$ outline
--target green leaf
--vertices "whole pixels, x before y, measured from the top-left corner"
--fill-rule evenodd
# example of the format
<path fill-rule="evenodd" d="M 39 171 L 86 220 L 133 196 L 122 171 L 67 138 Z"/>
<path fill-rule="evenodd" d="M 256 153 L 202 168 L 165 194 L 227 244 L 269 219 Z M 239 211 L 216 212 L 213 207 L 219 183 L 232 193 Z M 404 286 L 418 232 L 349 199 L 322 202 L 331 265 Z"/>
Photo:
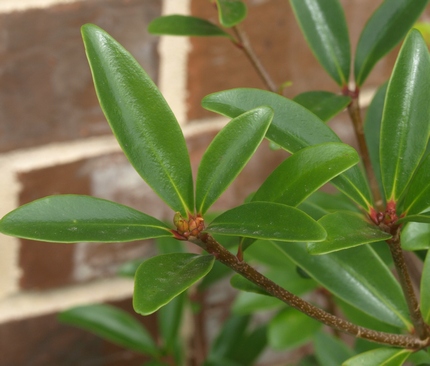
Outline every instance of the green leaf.
<path fill-rule="evenodd" d="M 322 325 L 321 323 L 300 312 L 293 308 L 287 308 L 279 313 L 270 321 L 268 329 L 268 339 L 271 347 L 276 350 L 290 349 L 301 345 L 310 339 L 318 330 Z"/>
<path fill-rule="evenodd" d="M 348 105 L 351 101 L 351 98 L 346 96 L 340 95 L 325 91 L 311 91 L 302 93 L 293 98 L 293 100 L 309 110 L 316 115 L 323 121 L 325 122 L 329 120 L 344 110 Z"/>
<path fill-rule="evenodd" d="M 430 285 L 429 287 L 430 279 L 430 256 L 428 252 L 427 254 L 422 273 L 421 281 L 420 304 L 420 308 L 425 322 L 428 323 L 430 322 Z"/>
<path fill-rule="evenodd" d="M 430 207 L 430 154 L 428 154 L 422 161 L 415 174 L 412 178 L 404 199 L 404 213 L 409 216 L 410 215 L 417 214 L 422 212 Z"/>
<path fill-rule="evenodd" d="M 401 244 L 403 249 L 412 251 L 430 249 L 430 225 L 426 223 L 409 222 L 405 226 L 402 231 L 401 236 Z"/>
<path fill-rule="evenodd" d="M 225 27 L 232 27 L 236 25 L 245 19 L 247 14 L 247 10 L 246 6 L 242 1 L 238 0 L 215 0 L 218 8 L 219 18 L 220 23 Z"/>
<path fill-rule="evenodd" d="M 292 206 L 296 206 L 321 187 L 326 183 L 335 177 L 359 162 L 359 158 L 357 152 L 351 147 L 345 144 L 339 143 L 325 143 L 319 145 L 311 146 L 300 150 L 288 158 L 275 169 L 260 187 L 254 195 L 251 201 L 268 201 L 281 203 Z"/>
<path fill-rule="evenodd" d="M 242 291 L 250 292 L 259 294 L 263 295 L 267 295 L 272 296 L 260 287 L 245 278 L 240 275 L 236 274 L 235 276 L 234 274 L 230 280 L 230 283 L 232 287 Z"/>
<path fill-rule="evenodd" d="M 333 252 L 322 256 L 313 256 L 307 252 L 306 244 L 279 245 L 279 243 L 274 243 L 280 250 L 280 254 L 284 253 L 294 262 L 303 269 L 313 278 L 332 293 L 349 304 L 386 323 L 399 327 L 411 328 L 408 309 L 399 284 L 391 272 L 374 250 L 367 245 L 361 246 L 344 251 Z"/>
<path fill-rule="evenodd" d="M 263 325 L 255 329 L 251 332 L 246 334 L 234 342 L 235 345 L 233 354 L 231 356 L 232 359 L 242 366 L 250 366 L 255 365 L 255 362 L 259 356 L 265 349 L 267 345 L 267 327 Z"/>
<path fill-rule="evenodd" d="M 128 349 L 153 356 L 159 356 L 160 352 L 148 331 L 143 326 L 140 322 L 128 313 L 122 310 L 106 304 L 96 304 L 74 307 L 59 313 L 58 320 L 62 323 L 69 324 L 80 328 L 95 334 L 105 339 Z"/>
<path fill-rule="evenodd" d="M 321 365 L 341 365 L 343 361 L 344 361 L 353 356 L 354 352 L 349 348 L 339 338 L 335 338 L 328 334 L 320 331 L 315 334 L 314 339 L 314 348 L 316 357 L 320 364 Z"/>
<path fill-rule="evenodd" d="M 397 221 L 398 223 L 411 222 L 430 223 L 430 211 L 428 211 L 420 214 L 414 215 L 409 215 L 400 219 Z"/>
<path fill-rule="evenodd" d="M 216 25 L 204 19 L 191 16 L 181 15 L 168 15 L 166 16 L 162 16 L 152 20 L 148 26 L 148 32 L 152 34 L 159 35 L 188 36 L 198 36 L 207 37 L 218 36 L 232 38 L 229 34 Z"/>
<path fill-rule="evenodd" d="M 347 86 L 350 72 L 350 45 L 347 25 L 344 12 L 338 0 L 290 0 L 292 7 L 306 40 L 315 56 L 331 77 L 341 86 Z"/>
<path fill-rule="evenodd" d="M 70 243 L 81 242 L 111 242 L 128 241 L 161 237 L 173 237 L 168 227 L 160 221 L 135 209 L 109 201 L 88 196 L 72 195 L 58 195 L 43 198 L 22 206 L 9 213 L 0 220 L 0 232 L 9 235 L 28 239 L 52 242 Z"/>
<path fill-rule="evenodd" d="M 273 111 L 267 107 L 260 107 L 245 113 L 235 118 L 222 129 L 214 139 L 206 151 L 202 158 L 198 171 L 196 183 L 196 204 L 197 212 L 203 215 L 227 188 L 242 170 L 252 156 L 263 139 L 273 117 Z"/>
<path fill-rule="evenodd" d="M 136 273 L 133 301 L 133 305 L 136 312 L 143 315 L 149 315 L 168 303 L 208 273 L 212 268 L 215 258 L 210 255 L 198 255 L 187 253 L 173 253 L 154 257 L 143 262 Z"/>
<path fill-rule="evenodd" d="M 429 0 L 417 0 L 413 1 L 407 0 L 396 0 L 394 1 L 384 1 L 367 22 L 361 34 L 357 45 L 354 64 L 355 80 L 357 85 L 361 86 L 377 62 L 401 41 L 413 25 L 427 4 Z"/>
<path fill-rule="evenodd" d="M 359 215 L 354 213 L 342 212 L 336 212 L 325 216 L 318 221 L 323 226 L 327 233 L 327 238 L 323 241 L 319 243 L 308 243 L 307 248 L 310 254 L 325 254 L 354 247 L 361 245 L 390 239 L 392 235 L 382 231 L 376 226 L 372 224 Z"/>
<path fill-rule="evenodd" d="M 310 217 L 298 209 L 277 203 L 261 202 L 252 202 L 236 207 L 225 212 L 213 220 L 205 230 L 210 233 L 216 233 L 226 235 L 248 237 L 258 239 L 262 239 L 282 241 L 305 241 L 316 240 L 314 241 L 324 240 L 326 235 L 324 230 Z"/>
<path fill-rule="evenodd" d="M 397 366 L 402 365 L 413 351 L 411 350 L 392 348 L 379 348 L 355 356 L 344 362 L 341 366 Z"/>
<path fill-rule="evenodd" d="M 386 199 L 397 201 L 406 188 L 426 149 L 429 134 L 430 106 L 430 87 L 430 57 L 427 47 L 420 34 L 417 30 L 411 30 L 402 47 L 397 60 L 388 86 L 381 128 L 380 153 L 382 177 Z"/>
<path fill-rule="evenodd" d="M 154 191 L 174 210 L 186 215 L 194 210 L 193 184 L 190 161 L 184 138 L 180 126 L 167 103 L 153 82 L 137 62 L 122 46 L 103 30 L 94 25 L 89 24 L 82 26 L 82 34 L 98 97 L 103 111 L 123 151 L 136 170 Z"/>
<path fill-rule="evenodd" d="M 187 301 L 186 292 L 184 292 L 174 298 L 167 304 L 159 309 L 157 316 L 158 327 L 164 347 L 172 354 L 174 350 L 176 343 L 180 337 L 179 333 L 182 321 L 185 301 Z"/>
<path fill-rule="evenodd" d="M 285 303 L 278 299 L 274 297 L 259 294 L 251 292 L 240 292 L 236 298 L 233 304 L 232 309 L 233 313 L 238 315 L 255 314 L 256 312 L 277 309 L 285 306 Z"/>
<path fill-rule="evenodd" d="M 274 112 L 274 118 L 266 134 L 267 138 L 276 143 L 289 152 L 294 153 L 305 147 L 328 142 L 341 142 L 338 136 L 322 121 L 315 115 L 297 103 L 274 93 L 257 89 L 239 88 L 220 92 L 208 95 L 203 99 L 202 104 L 204 108 L 233 118 L 249 110 L 262 105 L 270 106 Z M 371 194 L 366 180 L 360 168 L 355 166 L 330 182 L 368 211 L 371 206 Z"/>
<path fill-rule="evenodd" d="M 374 173 L 377 180 L 380 191 L 383 192 L 382 179 L 381 175 L 379 151 L 380 147 L 380 134 L 382 117 L 388 82 L 386 82 L 378 89 L 367 110 L 366 117 L 364 123 L 364 132 L 366 143 L 368 147 L 371 162 Z"/>

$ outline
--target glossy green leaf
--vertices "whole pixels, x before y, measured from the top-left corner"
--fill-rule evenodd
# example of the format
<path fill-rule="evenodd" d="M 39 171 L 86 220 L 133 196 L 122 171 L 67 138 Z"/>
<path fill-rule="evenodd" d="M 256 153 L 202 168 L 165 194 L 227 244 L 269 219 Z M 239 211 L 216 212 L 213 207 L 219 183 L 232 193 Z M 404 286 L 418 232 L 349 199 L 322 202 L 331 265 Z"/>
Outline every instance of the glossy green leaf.
<path fill-rule="evenodd" d="M 420 165 L 412 178 L 404 199 L 404 212 L 407 216 L 417 214 L 429 208 L 430 206 L 430 154 L 428 154 L 422 161 Z"/>
<path fill-rule="evenodd" d="M 379 348 L 355 356 L 344 362 L 341 366 L 397 366 L 402 365 L 413 351 L 404 349 L 392 348 Z"/>
<path fill-rule="evenodd" d="M 281 203 L 292 206 L 296 206 L 321 187 L 326 183 L 335 177 L 359 162 L 357 151 L 348 145 L 340 143 L 325 143 L 319 145 L 311 146 L 300 150 L 288 158 L 275 169 L 260 187 L 254 195 L 251 201 L 268 201 Z"/>
<path fill-rule="evenodd" d="M 336 338 L 326 333 L 320 332 L 315 333 L 317 334 L 314 337 L 314 348 L 316 357 L 320 364 L 321 365 L 340 365 L 346 360 L 350 358 L 354 355 L 354 352 L 343 342 L 338 338 Z"/>
<path fill-rule="evenodd" d="M 426 223 L 430 223 L 430 211 L 428 211 L 420 214 L 414 215 L 409 215 L 398 220 L 398 223 L 413 222 Z"/>
<path fill-rule="evenodd" d="M 128 349 L 153 356 L 159 356 L 160 352 L 150 334 L 143 326 L 140 322 L 128 313 L 122 310 L 106 304 L 96 304 L 92 305 L 85 305 L 71 308 L 59 313 L 58 320 L 62 323 L 69 324 L 80 328 L 95 334 L 105 339 Z"/>
<path fill-rule="evenodd" d="M 147 315 L 153 313 L 194 284 L 209 272 L 213 265 L 215 258 L 210 255 L 198 255 L 187 253 L 173 253 L 169 254 L 161 255 L 149 259 L 142 263 L 136 273 L 133 301 L 133 305 L 136 312 L 143 315 Z"/>
<path fill-rule="evenodd" d="M 220 131 L 209 146 L 202 158 L 198 171 L 196 183 L 196 204 L 197 212 L 203 215 L 228 187 L 242 170 L 252 156 L 263 139 L 273 117 L 273 111 L 267 107 L 260 107 L 245 113 L 235 118 Z"/>
<path fill-rule="evenodd" d="M 266 134 L 268 139 L 278 144 L 287 151 L 294 153 L 305 147 L 328 142 L 341 142 L 338 136 L 322 121 L 315 115 L 297 103 L 274 93 L 256 89 L 241 88 L 224 91 L 208 95 L 203 99 L 202 104 L 204 108 L 233 118 L 249 110 L 262 105 L 270 106 L 274 111 L 274 118 Z M 357 165 L 331 181 L 334 185 L 362 207 L 368 210 L 371 205 L 371 195 L 365 177 Z"/>
<path fill-rule="evenodd" d="M 194 210 L 193 182 L 189 157 L 182 131 L 176 119 L 167 103 L 153 82 L 137 62 L 122 46 L 103 30 L 94 25 L 88 24 L 82 27 L 82 34 L 98 97 L 103 111 L 123 151 L 136 170 L 158 195 L 175 211 L 179 211 L 184 215 Z"/>
<path fill-rule="evenodd" d="M 424 223 L 412 222 L 408 222 L 405 226 L 402 231 L 401 236 L 401 244 L 403 249 L 412 251 L 430 249 L 430 224 Z"/>
<path fill-rule="evenodd" d="M 377 180 L 380 191 L 383 192 L 382 180 L 380 166 L 380 158 L 379 154 L 380 144 L 380 134 L 382 117 L 385 99 L 388 83 L 384 83 L 377 91 L 370 104 L 367 110 L 366 117 L 364 123 L 364 133 L 366 142 L 369 152 L 371 162 L 374 173 Z"/>
<path fill-rule="evenodd" d="M 234 314 L 240 315 L 255 314 L 256 312 L 269 310 L 278 309 L 285 306 L 285 303 L 278 299 L 277 298 L 252 292 L 240 292 L 235 299 L 231 309 Z"/>
<path fill-rule="evenodd" d="M 425 151 L 428 141 L 430 122 L 430 87 L 430 57 L 427 47 L 420 34 L 417 30 L 412 30 L 409 34 L 402 47 L 397 60 L 388 86 L 381 127 L 380 153 L 382 177 L 386 199 L 397 201 L 407 186 Z"/>
<path fill-rule="evenodd" d="M 263 202 L 251 202 L 226 211 L 212 221 L 206 229 L 207 232 L 220 234 L 281 241 L 311 241 L 313 237 L 317 241 L 324 240 L 326 233 L 313 219 L 298 209 L 277 203 Z"/>
<path fill-rule="evenodd" d="M 338 0 L 290 0 L 294 13 L 307 42 L 315 56 L 328 73 L 340 86 L 344 86 L 348 84 L 350 69 L 350 44 L 347 25 L 344 12 Z"/>
<path fill-rule="evenodd" d="M 218 8 L 219 20 L 221 24 L 225 27 L 231 27 L 236 25 L 245 19 L 247 14 L 247 9 L 245 3 L 239 0 L 215 0 Z"/>
<path fill-rule="evenodd" d="M 421 279 L 420 304 L 420 308 L 425 322 L 430 324 L 430 285 L 429 287 L 430 279 L 430 257 L 429 253 L 427 253 L 422 273 Z"/>
<path fill-rule="evenodd" d="M 206 37 L 219 36 L 232 38 L 229 34 L 216 25 L 204 19 L 191 16 L 181 15 L 169 15 L 165 16 L 162 16 L 152 20 L 148 26 L 149 33 L 157 35 L 189 36 L 199 36 Z"/>
<path fill-rule="evenodd" d="M 273 349 L 278 350 L 290 349 L 301 345 L 310 339 L 318 330 L 322 325 L 321 323 L 300 312 L 293 308 L 287 308 L 279 313 L 274 317 L 271 320 L 268 327 L 268 336 L 269 344 Z"/>
<path fill-rule="evenodd" d="M 52 242 L 70 243 L 79 242 L 113 242 L 173 236 L 168 227 L 160 221 L 135 209 L 109 201 L 88 196 L 72 195 L 58 195 L 43 198 L 22 206 L 9 213 L 0 220 L 0 232 L 9 235 L 28 239 Z"/>
<path fill-rule="evenodd" d="M 372 69 L 378 61 L 400 42 L 410 29 L 418 18 L 427 4 L 428 0 L 397 0 L 393 1 L 384 1 L 376 11 L 372 15 L 368 21 L 361 34 L 356 50 L 354 65 L 355 80 L 358 86 L 362 85 Z"/>
<path fill-rule="evenodd" d="M 307 248 L 310 254 L 325 254 L 354 247 L 361 245 L 391 239 L 391 235 L 382 231 L 376 226 L 368 221 L 358 214 L 345 212 L 336 212 L 322 217 L 318 222 L 323 226 L 327 233 L 327 237 L 324 241 L 317 243 L 308 243 Z"/>
<path fill-rule="evenodd" d="M 323 121 L 325 122 L 329 120 L 344 110 L 348 105 L 351 101 L 351 97 L 340 95 L 325 91 L 311 91 L 302 93 L 293 98 L 293 100 L 309 110 L 316 115 Z"/>
<path fill-rule="evenodd" d="M 410 328 L 409 313 L 399 284 L 391 272 L 374 250 L 367 245 L 361 246 L 344 251 L 333 252 L 322 256 L 314 256 L 308 253 L 305 244 L 298 243 L 290 245 L 281 245 L 274 243 L 279 249 L 281 253 L 285 254 L 294 262 L 306 271 L 309 275 L 335 295 L 349 304 L 386 323 L 397 327 Z"/>
<path fill-rule="evenodd" d="M 216 261 L 212 269 L 201 281 L 198 285 L 197 287 L 198 291 L 202 292 L 206 290 L 213 285 L 223 279 L 229 275 L 231 275 L 232 271 L 231 269 L 220 262 Z M 224 242 L 221 243 L 224 245 Z"/>

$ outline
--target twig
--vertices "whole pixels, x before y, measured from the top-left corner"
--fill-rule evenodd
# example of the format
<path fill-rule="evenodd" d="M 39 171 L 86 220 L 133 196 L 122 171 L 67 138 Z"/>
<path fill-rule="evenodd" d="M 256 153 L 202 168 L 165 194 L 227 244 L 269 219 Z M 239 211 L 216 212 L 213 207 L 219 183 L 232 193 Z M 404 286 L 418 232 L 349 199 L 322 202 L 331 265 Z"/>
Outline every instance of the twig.
<path fill-rule="evenodd" d="M 247 279 L 260 287 L 270 294 L 305 314 L 328 326 L 348 334 L 377 343 L 393 346 L 417 350 L 427 347 L 430 343 L 430 339 L 420 339 L 411 335 L 404 335 L 377 331 L 362 327 L 328 313 L 318 308 L 297 296 L 284 289 L 254 269 L 245 262 L 240 260 L 221 245 L 210 235 L 206 233 L 202 233 L 193 242 L 214 256 L 219 261 Z"/>

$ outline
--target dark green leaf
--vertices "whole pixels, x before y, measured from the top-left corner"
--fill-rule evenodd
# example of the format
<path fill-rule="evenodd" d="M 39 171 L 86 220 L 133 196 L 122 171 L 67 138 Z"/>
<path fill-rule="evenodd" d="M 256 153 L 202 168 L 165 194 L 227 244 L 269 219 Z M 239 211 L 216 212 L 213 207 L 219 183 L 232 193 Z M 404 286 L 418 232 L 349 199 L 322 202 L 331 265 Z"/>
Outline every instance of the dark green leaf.
<path fill-rule="evenodd" d="M 428 211 L 420 214 L 414 215 L 409 215 L 398 220 L 398 223 L 412 222 L 429 223 L 430 223 L 430 211 Z"/>
<path fill-rule="evenodd" d="M 268 329 L 268 339 L 271 347 L 276 350 L 290 349 L 298 346 L 309 340 L 322 325 L 321 323 L 292 308 L 287 308 L 279 313 L 270 321 Z"/>
<path fill-rule="evenodd" d="M 322 256 L 313 256 L 307 252 L 306 244 L 297 243 L 290 245 L 282 245 L 275 243 L 279 248 L 283 252 L 299 266 L 305 270 L 309 275 L 335 295 L 351 305 L 386 323 L 399 327 L 411 327 L 408 310 L 399 284 L 389 269 L 382 261 L 375 251 L 366 245 L 361 246 L 344 251 L 333 252 Z"/>
<path fill-rule="evenodd" d="M 402 249 L 413 251 L 417 250 L 430 249 L 430 224 L 424 223 L 410 222 L 405 225 L 402 231 L 401 236 Z"/>
<path fill-rule="evenodd" d="M 267 292 L 260 287 L 241 276 L 237 274 L 231 278 L 230 282 L 231 286 L 237 289 L 242 291 L 251 292 L 264 295 L 271 295 L 267 293 Z"/>
<path fill-rule="evenodd" d="M 427 254 L 422 273 L 421 281 L 420 304 L 420 308 L 425 322 L 428 323 L 430 322 L 430 285 L 429 287 L 430 279 L 430 256 L 428 252 Z"/>
<path fill-rule="evenodd" d="M 265 137 L 278 144 L 287 151 L 294 153 L 305 147 L 328 142 L 342 142 L 337 135 L 315 115 L 300 105 L 277 94 L 262 90 L 241 88 L 224 91 L 208 95 L 203 99 L 202 104 L 204 108 L 233 118 L 249 110 L 262 105 L 269 105 L 274 111 L 274 117 Z M 368 211 L 371 204 L 371 197 L 369 188 L 362 172 L 357 165 L 331 181 L 335 186 Z"/>
<path fill-rule="evenodd" d="M 417 0 L 413 1 L 407 0 L 397 0 L 395 1 L 384 1 L 376 11 L 372 14 L 361 34 L 357 45 L 354 64 L 355 66 L 355 80 L 358 86 L 362 85 L 372 69 L 379 60 L 393 48 L 405 36 L 419 16 L 427 4 L 429 0 Z"/>
<path fill-rule="evenodd" d="M 123 151 L 136 170 L 158 195 L 175 211 L 179 211 L 185 216 L 194 210 L 193 184 L 189 156 L 181 129 L 169 106 L 153 82 L 137 62 L 122 46 L 103 30 L 94 25 L 89 24 L 82 26 L 82 34 L 98 97 L 104 113 Z"/>
<path fill-rule="evenodd" d="M 298 209 L 277 203 L 263 202 L 252 202 L 234 208 L 225 212 L 213 220 L 205 230 L 211 233 L 247 237 L 258 239 L 270 239 L 280 241 L 309 241 L 315 238 L 315 241 L 324 240 L 326 235 L 324 230 L 310 217 Z"/>
<path fill-rule="evenodd" d="M 340 86 L 344 86 L 348 84 L 350 69 L 350 45 L 347 25 L 344 12 L 338 0 L 290 0 L 293 10 L 308 44 L 315 56 L 328 73 Z"/>
<path fill-rule="evenodd" d="M 196 183 L 196 204 L 197 212 L 203 215 L 220 196 L 237 176 L 252 156 L 263 139 L 273 117 L 273 111 L 267 107 L 260 107 L 245 113 L 235 118 L 220 131 L 207 149 L 202 158 L 198 171 Z"/>
<path fill-rule="evenodd" d="M 321 187 L 336 176 L 358 163 L 359 159 L 357 152 L 351 147 L 345 144 L 339 143 L 326 143 L 301 149 L 283 162 L 277 167 L 260 187 L 253 197 L 251 201 L 266 201 L 282 203 L 287 205 L 296 206 Z"/>
<path fill-rule="evenodd" d="M 60 195 L 46 197 L 32 202 L 16 209 L 5 216 L 0 221 L 0 232 L 9 235 L 36 240 L 67 243 L 82 242 L 115 242 L 173 236 L 168 227 L 161 221 L 129 207 L 105 200 L 88 196 L 72 195 Z"/>
<path fill-rule="evenodd" d="M 242 366 L 250 366 L 254 365 L 257 358 L 263 352 L 267 345 L 267 326 L 260 326 L 254 330 L 250 333 L 243 336 L 235 342 L 235 348 L 233 353 L 231 356 L 232 359 Z"/>
<path fill-rule="evenodd" d="M 307 248 L 310 254 L 325 254 L 354 247 L 365 244 L 389 239 L 393 236 L 385 232 L 381 231 L 378 227 L 364 219 L 363 217 L 355 213 L 341 212 L 334 212 L 336 213 L 329 214 L 320 219 L 318 222 L 323 226 L 327 233 L 327 238 L 323 241 L 319 243 L 308 243 Z"/>
<path fill-rule="evenodd" d="M 364 365 L 369 366 L 397 366 L 402 365 L 413 351 L 411 350 L 392 348 L 379 348 L 355 356 L 344 362 L 341 366 L 360 366 Z"/>
<path fill-rule="evenodd" d="M 218 8 L 219 18 L 220 23 L 225 27 L 231 27 L 236 25 L 245 19 L 247 12 L 246 5 L 242 1 L 238 0 L 215 0 Z"/>
<path fill-rule="evenodd" d="M 159 309 L 157 313 L 158 328 L 165 348 L 167 350 L 172 354 L 174 350 L 177 341 L 180 337 L 179 333 L 182 321 L 183 315 L 184 304 L 187 299 L 186 292 L 184 292 L 174 298 L 167 304 Z"/>
<path fill-rule="evenodd" d="M 215 258 L 210 255 L 198 255 L 187 253 L 173 253 L 154 257 L 143 262 L 136 273 L 133 301 L 133 305 L 136 312 L 143 315 L 147 315 L 156 311 L 161 307 L 165 305 L 208 273 L 212 268 Z"/>
<path fill-rule="evenodd" d="M 321 365 L 342 365 L 343 362 L 354 355 L 354 352 L 349 348 L 339 338 L 335 338 L 329 334 L 319 331 L 314 337 L 314 348 L 316 357 L 320 364 Z"/>
<path fill-rule="evenodd" d="M 198 291 L 204 291 L 214 284 L 216 283 L 227 276 L 231 274 L 232 270 L 228 267 L 221 263 L 222 262 L 215 261 L 214 265 L 212 269 L 202 280 L 198 285 Z"/>
<path fill-rule="evenodd" d="M 404 212 L 407 215 L 412 215 L 420 213 L 430 207 L 430 153 L 423 159 L 415 174 L 412 178 L 405 197 L 404 202 Z"/>
<path fill-rule="evenodd" d="M 430 103 L 427 103 L 430 99 L 430 57 L 427 47 L 420 34 L 417 30 L 412 30 L 408 35 L 401 49 L 388 85 L 383 117 L 381 125 L 380 155 L 382 176 L 387 202 L 391 200 L 397 201 L 407 186 L 425 151 L 429 137 Z"/>
<path fill-rule="evenodd" d="M 379 154 L 380 142 L 380 134 L 382 117 L 385 99 L 388 83 L 384 83 L 377 91 L 370 104 L 367 111 L 364 123 L 364 131 L 366 143 L 368 147 L 371 162 L 374 173 L 377 180 L 380 191 L 383 192 L 382 180 L 380 166 L 380 158 Z"/>
<path fill-rule="evenodd" d="M 60 322 L 72 325 L 93 333 L 105 339 L 128 349 L 153 356 L 158 356 L 160 352 L 152 338 L 146 329 L 132 316 L 128 313 L 122 310 L 109 305 L 101 304 L 94 304 L 75 307 L 59 313 L 58 318 Z"/>
<path fill-rule="evenodd" d="M 134 279 L 135 274 L 138 268 L 143 261 L 143 259 L 137 259 L 125 263 L 121 265 L 120 266 L 117 272 L 118 275 L 121 276 L 132 278 Z"/>
<path fill-rule="evenodd" d="M 229 34 L 216 25 L 204 19 L 191 16 L 181 15 L 170 15 L 166 16 L 162 16 L 151 21 L 148 27 L 149 33 L 159 35 L 189 36 L 219 36 L 232 38 Z"/>
<path fill-rule="evenodd" d="M 340 95 L 325 91 L 312 91 L 308 92 L 305 92 L 296 96 L 293 100 L 309 110 L 316 115 L 325 122 L 329 120 L 345 109 L 351 101 L 351 98 L 346 96 Z"/>
<path fill-rule="evenodd" d="M 286 305 L 280 300 L 276 298 L 251 292 L 240 292 L 233 303 L 232 310 L 234 314 L 240 315 L 255 314 L 256 312 L 277 309 Z"/>

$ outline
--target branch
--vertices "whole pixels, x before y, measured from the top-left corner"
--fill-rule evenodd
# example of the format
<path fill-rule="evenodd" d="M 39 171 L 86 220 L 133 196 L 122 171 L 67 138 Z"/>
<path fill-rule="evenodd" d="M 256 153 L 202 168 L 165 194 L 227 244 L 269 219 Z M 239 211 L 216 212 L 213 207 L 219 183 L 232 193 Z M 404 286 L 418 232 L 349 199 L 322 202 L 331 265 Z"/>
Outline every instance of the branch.
<path fill-rule="evenodd" d="M 214 255 L 216 259 L 233 270 L 260 287 L 273 296 L 298 310 L 322 323 L 335 329 L 352 335 L 358 338 L 364 339 L 381 344 L 417 350 L 427 347 L 430 343 L 430 339 L 420 339 L 410 335 L 403 335 L 376 331 L 356 325 L 338 317 L 328 313 L 318 308 L 284 289 L 254 269 L 245 262 L 240 260 L 221 245 L 210 235 L 206 233 L 202 233 L 192 242 L 205 250 L 209 253 Z"/>

